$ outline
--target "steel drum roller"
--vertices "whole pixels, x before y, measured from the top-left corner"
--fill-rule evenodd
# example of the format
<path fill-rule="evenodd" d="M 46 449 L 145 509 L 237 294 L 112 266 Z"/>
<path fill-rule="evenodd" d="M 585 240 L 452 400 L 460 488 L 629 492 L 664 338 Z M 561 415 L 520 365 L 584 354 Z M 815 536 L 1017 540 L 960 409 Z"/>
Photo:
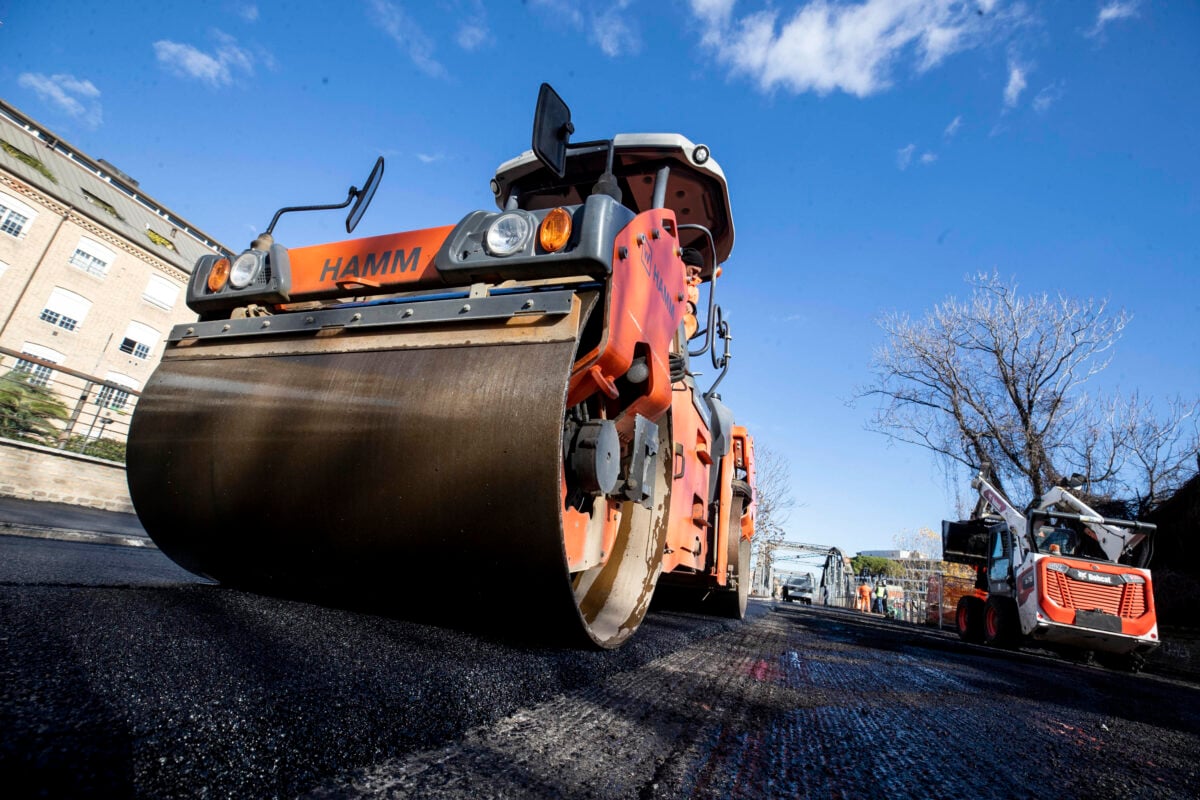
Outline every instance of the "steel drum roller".
<path fill-rule="evenodd" d="M 400 612 L 460 608 L 453 620 L 467 625 L 616 646 L 632 632 L 647 607 L 661 558 L 669 475 L 659 469 L 659 494 L 651 511 L 626 502 L 617 547 L 605 566 L 571 576 L 567 570 L 562 531 L 563 420 L 567 384 L 576 349 L 578 310 L 556 323 L 433 331 L 426 335 L 312 337 L 171 348 L 144 392 L 131 427 L 128 458 L 130 491 L 140 520 L 163 552 L 187 569 L 229 584 L 272 593 L 296 594 Z"/>

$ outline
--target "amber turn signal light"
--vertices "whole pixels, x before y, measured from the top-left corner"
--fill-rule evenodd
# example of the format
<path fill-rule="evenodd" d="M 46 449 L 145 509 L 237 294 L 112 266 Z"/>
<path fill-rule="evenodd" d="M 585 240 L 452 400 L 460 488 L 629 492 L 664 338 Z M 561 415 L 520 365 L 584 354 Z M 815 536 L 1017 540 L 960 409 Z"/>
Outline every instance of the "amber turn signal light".
<path fill-rule="evenodd" d="M 562 249 L 568 242 L 572 228 L 572 221 L 571 216 L 564 208 L 558 207 L 551 210 L 542 221 L 539 227 L 539 243 L 546 252 L 556 252 Z"/>
<path fill-rule="evenodd" d="M 224 288 L 228 281 L 231 269 L 231 265 L 228 258 L 221 258 L 214 263 L 210 269 L 207 281 L 207 286 L 210 292 L 219 292 Z"/>

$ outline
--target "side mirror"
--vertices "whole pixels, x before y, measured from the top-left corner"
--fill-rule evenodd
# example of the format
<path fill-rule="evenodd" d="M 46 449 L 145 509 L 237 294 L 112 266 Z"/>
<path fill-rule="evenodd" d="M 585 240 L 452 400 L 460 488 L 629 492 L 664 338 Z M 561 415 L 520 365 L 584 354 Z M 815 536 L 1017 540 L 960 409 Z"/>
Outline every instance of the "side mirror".
<path fill-rule="evenodd" d="M 535 113 L 532 140 L 532 150 L 539 161 L 561 178 L 565 173 L 566 150 L 570 135 L 574 132 L 570 111 L 567 105 L 548 83 L 543 83 L 540 88 Z"/>
<path fill-rule="evenodd" d="M 354 191 L 355 200 L 346 220 L 346 233 L 351 233 L 358 224 L 368 207 L 378 186 L 381 181 L 384 169 L 384 159 L 381 155 L 377 160 L 362 189 Z"/>

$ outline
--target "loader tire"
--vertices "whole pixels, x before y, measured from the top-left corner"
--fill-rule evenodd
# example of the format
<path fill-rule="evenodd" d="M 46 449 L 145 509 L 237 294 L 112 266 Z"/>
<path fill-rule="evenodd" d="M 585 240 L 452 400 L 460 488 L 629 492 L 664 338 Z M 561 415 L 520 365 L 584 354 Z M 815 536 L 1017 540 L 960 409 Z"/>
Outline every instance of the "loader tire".
<path fill-rule="evenodd" d="M 972 596 L 967 596 L 960 599 L 956 611 L 956 626 L 959 637 L 965 642 L 977 644 L 982 642 L 984 637 L 984 604 L 979 598 Z"/>
<path fill-rule="evenodd" d="M 984 607 L 983 623 L 984 633 L 984 642 L 989 645 L 1004 649 L 1016 649 L 1020 639 L 1016 607 L 1009 598 L 989 597 Z"/>

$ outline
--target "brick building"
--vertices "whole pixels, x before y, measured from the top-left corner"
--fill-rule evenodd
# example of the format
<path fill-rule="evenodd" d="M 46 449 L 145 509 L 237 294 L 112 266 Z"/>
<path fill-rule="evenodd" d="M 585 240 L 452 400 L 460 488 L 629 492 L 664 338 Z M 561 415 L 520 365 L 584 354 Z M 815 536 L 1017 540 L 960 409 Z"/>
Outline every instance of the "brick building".
<path fill-rule="evenodd" d="M 14 368 L 32 373 L 36 383 L 53 387 L 57 379 L 52 365 L 99 379 L 87 402 L 120 414 L 129 412 L 130 396 L 123 388 L 140 391 L 161 355 L 165 336 L 173 325 L 196 319 L 183 300 L 191 267 L 200 255 L 228 250 L 141 190 L 136 182 L 103 160 L 94 160 L 0 99 L 0 347 L 17 354 L 0 361 L 5 371 Z"/>

